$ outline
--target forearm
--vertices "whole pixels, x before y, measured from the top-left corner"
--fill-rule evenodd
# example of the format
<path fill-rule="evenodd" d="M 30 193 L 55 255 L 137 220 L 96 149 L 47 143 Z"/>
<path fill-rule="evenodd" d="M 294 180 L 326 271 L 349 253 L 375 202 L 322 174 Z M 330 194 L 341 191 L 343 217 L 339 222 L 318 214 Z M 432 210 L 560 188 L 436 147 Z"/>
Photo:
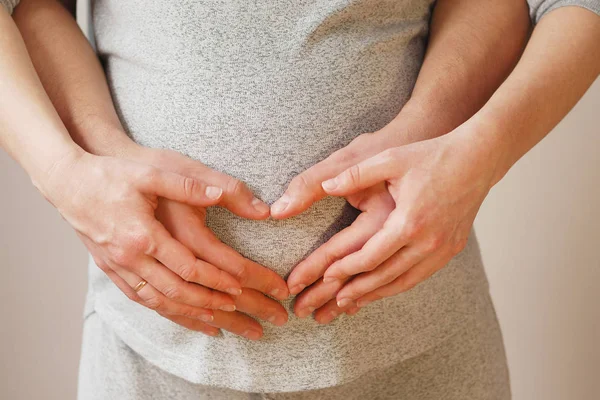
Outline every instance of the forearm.
<path fill-rule="evenodd" d="M 76 23 L 72 15 L 60 4 L 54 0 L 22 0 L 20 6 L 15 10 L 14 19 L 22 34 L 32 60 L 45 89 L 74 141 L 91 153 L 101 155 L 119 155 L 135 144 L 125 133 L 115 110 L 103 70 L 96 55 Z"/>
<path fill-rule="evenodd" d="M 0 7 L 0 144 L 27 172 L 35 185 L 46 195 L 46 179 L 56 165 L 69 156 L 83 151 L 72 140 L 44 91 L 29 57 L 25 46 L 17 28 L 4 8 Z"/>
<path fill-rule="evenodd" d="M 516 161 L 547 135 L 570 110 L 584 94 L 600 73 L 600 17 L 585 9 L 576 7 L 563 7 L 555 10 L 546 15 L 536 27 L 521 59 L 515 69 L 489 101 L 467 124 L 476 128 L 464 131 L 477 132 L 475 137 L 466 138 L 480 145 L 484 151 L 496 154 L 497 163 L 494 183 L 498 182 Z"/>
<path fill-rule="evenodd" d="M 431 23 L 429 41 L 423 64 L 418 76 L 411 98 L 390 126 L 395 131 L 401 130 L 409 142 L 436 137 L 447 133 L 465 121 L 481 108 L 510 72 L 518 60 L 529 34 L 530 24 L 526 3 L 518 0 L 497 1 L 493 0 L 440 0 L 436 3 Z"/>

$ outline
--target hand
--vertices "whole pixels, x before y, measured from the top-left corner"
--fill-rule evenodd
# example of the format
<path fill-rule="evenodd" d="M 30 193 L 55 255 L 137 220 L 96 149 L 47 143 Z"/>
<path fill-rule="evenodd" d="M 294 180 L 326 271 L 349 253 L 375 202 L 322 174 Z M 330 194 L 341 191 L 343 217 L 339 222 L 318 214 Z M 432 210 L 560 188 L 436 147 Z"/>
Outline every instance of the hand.
<path fill-rule="evenodd" d="M 197 259 L 186 247 L 173 238 L 154 216 L 159 196 L 201 207 L 216 204 L 223 196 L 223 190 L 200 181 L 134 162 L 108 157 L 98 157 L 85 153 L 77 153 L 72 157 L 64 158 L 48 175 L 45 193 L 67 221 L 76 229 L 98 264 L 127 296 L 170 317 L 185 316 L 206 321 L 214 320 L 213 309 L 235 310 L 235 300 L 227 293 L 240 294 L 241 285 L 236 278 L 208 263 Z M 136 293 L 131 288 L 143 279 L 149 283 Z"/>
<path fill-rule="evenodd" d="M 347 197 L 348 201 L 363 212 L 352 225 L 333 237 L 295 268 L 288 279 L 291 294 L 302 292 L 296 300 L 295 311 L 298 316 L 305 317 L 316 309 L 315 318 L 318 322 L 327 323 L 341 313 L 355 314 L 359 310 L 354 300 L 363 295 L 361 306 L 365 306 L 370 301 L 395 294 L 401 280 L 392 285 L 380 289 L 375 285 L 364 287 L 365 278 L 351 280 L 341 292 L 340 290 L 349 279 L 349 275 L 326 283 L 322 281 L 312 284 L 322 276 L 329 266 L 351 254 L 358 252 L 373 235 L 381 229 L 393 210 L 397 210 L 396 201 L 388 187 L 383 195 L 375 187 L 355 192 Z M 356 164 L 368 157 L 361 154 L 360 149 L 363 153 L 372 154 L 374 148 L 379 150 L 388 143 L 400 143 L 402 138 L 388 126 L 386 132 L 382 131 L 361 135 L 346 147 L 337 151 L 325 160 L 296 177 L 286 192 L 290 201 L 289 206 L 285 213 L 278 215 L 284 217 L 298 212 L 327 193 L 321 186 L 321 182 L 335 176 L 352 163 Z M 413 151 L 428 142 L 441 144 L 442 141 L 430 140 L 400 147 L 412 155 L 411 162 L 420 156 Z M 335 301 L 336 293 L 338 301 L 348 297 L 351 301 L 341 307 Z M 349 291 L 361 287 L 361 292 L 354 293 L 354 296 L 346 296 Z M 467 156 L 473 155 L 472 149 L 466 147 Z M 460 242 L 454 250 L 458 251 L 465 244 Z M 369 288 L 375 288 L 371 294 L 364 293 Z M 494 157 L 485 157 L 488 165 Z M 442 267 L 448 261 L 440 260 Z M 443 166 L 440 171 L 447 170 L 447 166 Z M 470 230 L 472 222 L 466 224 Z M 453 135 L 445 135 L 448 140 Z M 468 231 L 463 238 L 468 237 Z M 414 276 L 410 274 L 404 278 Z M 411 140 L 417 139 L 413 136 Z"/>
<path fill-rule="evenodd" d="M 281 300 L 287 298 L 289 294 L 285 281 L 274 272 L 242 256 L 234 250 L 220 241 L 206 225 L 206 210 L 179 202 L 161 198 L 155 216 L 166 228 L 172 236 L 190 250 L 198 258 L 226 271 L 238 279 L 243 288 L 242 296 L 234 296 L 237 312 L 214 311 L 214 320 L 210 324 L 184 317 L 178 317 L 176 322 L 186 327 L 212 335 L 218 334 L 219 327 L 251 339 L 259 339 L 262 335 L 262 326 L 246 313 L 279 326 L 284 325 L 288 318 L 285 308 L 278 302 L 265 295 L 267 294 Z M 212 170 L 200 163 L 173 151 L 152 149 L 137 146 L 122 155 L 163 169 L 167 169 L 193 178 L 198 177 L 211 184 L 226 188 L 219 202 L 237 214 L 247 218 L 258 219 L 266 218 L 269 214 L 269 206 L 255 198 L 247 187 L 241 182 L 225 174 Z"/>
<path fill-rule="evenodd" d="M 351 167 L 333 179 L 323 182 L 322 186 L 326 193 L 337 196 L 348 196 L 384 182 L 395 203 L 395 207 L 381 228 L 359 250 L 332 263 L 324 274 L 324 283 L 352 279 L 336 294 L 337 303 L 342 308 L 355 302 L 358 307 L 363 307 L 373 301 L 409 290 L 439 270 L 466 245 L 475 217 L 485 197 L 494 183 L 499 156 L 487 151 L 480 151 L 465 127 L 439 138 L 389 149 Z"/>

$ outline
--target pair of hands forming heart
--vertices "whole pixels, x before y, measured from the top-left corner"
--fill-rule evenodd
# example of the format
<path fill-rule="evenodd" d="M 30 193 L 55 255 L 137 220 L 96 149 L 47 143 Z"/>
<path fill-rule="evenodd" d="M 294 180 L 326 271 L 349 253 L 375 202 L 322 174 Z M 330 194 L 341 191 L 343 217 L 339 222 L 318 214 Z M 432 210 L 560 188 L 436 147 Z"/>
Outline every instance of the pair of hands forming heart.
<path fill-rule="evenodd" d="M 263 335 L 262 327 L 252 316 L 280 326 L 288 320 L 287 312 L 278 301 L 298 293 L 293 311 L 301 318 L 314 312 L 317 322 L 328 323 L 343 312 L 353 315 L 370 302 L 408 290 L 441 268 L 464 247 L 477 211 L 492 185 L 497 158 L 491 152 L 473 151 L 473 138 L 477 130 L 463 127 L 437 138 L 403 144 L 406 138 L 389 125 L 378 132 L 362 134 L 344 148 L 294 178 L 284 195 L 270 207 L 256 198 L 243 183 L 175 152 L 131 145 L 119 158 L 94 156 L 86 153 L 68 157 L 52 173 L 58 183 L 47 197 L 76 230 L 98 265 L 129 298 L 154 310 L 177 324 L 211 335 L 217 335 L 221 328 L 256 341 Z M 362 212 L 353 224 L 335 235 L 294 268 L 287 283 L 274 272 L 247 259 L 221 242 L 205 225 L 205 207 L 217 204 L 244 218 L 263 219 L 269 216 L 280 219 L 299 214 L 326 195 L 343 196 L 353 206 Z M 148 282 L 138 293 L 132 289 L 142 279 Z"/>

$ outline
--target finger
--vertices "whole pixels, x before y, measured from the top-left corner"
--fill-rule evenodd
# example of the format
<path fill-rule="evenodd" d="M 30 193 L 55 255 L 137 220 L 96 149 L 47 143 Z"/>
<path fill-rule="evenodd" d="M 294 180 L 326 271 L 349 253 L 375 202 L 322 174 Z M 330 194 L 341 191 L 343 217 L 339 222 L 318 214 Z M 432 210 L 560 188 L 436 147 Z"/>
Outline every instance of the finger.
<path fill-rule="evenodd" d="M 216 310 L 214 313 L 214 320 L 209 324 L 212 326 L 223 329 L 233 333 L 247 338 L 251 340 L 257 340 L 261 338 L 263 334 L 263 328 L 256 320 L 240 312 L 229 313 Z"/>
<path fill-rule="evenodd" d="M 158 312 L 158 314 L 170 320 L 175 323 L 188 329 L 200 332 L 210 336 L 215 336 L 219 335 L 220 331 L 219 329 L 208 324 L 198 320 L 185 317 L 178 315 L 169 314 L 161 312 Z"/>
<path fill-rule="evenodd" d="M 337 196 L 343 196 L 354 193 L 358 191 L 395 177 L 399 177 L 402 172 L 401 168 L 400 159 L 397 154 L 400 148 L 393 148 L 385 151 L 354 165 L 335 177 L 322 183 L 322 187 L 327 194 Z"/>
<path fill-rule="evenodd" d="M 398 277 L 393 281 L 363 296 L 356 301 L 357 305 L 362 308 L 373 302 L 383 298 L 397 295 L 413 288 L 418 284 L 427 279 L 437 271 L 445 266 L 451 260 L 452 256 L 448 253 L 443 251 L 439 251 L 434 255 L 423 260 Z"/>
<path fill-rule="evenodd" d="M 352 307 L 347 310 L 346 309 L 346 314 L 350 316 L 356 315 L 360 310 L 361 309 L 357 306 L 353 306 L 355 307 Z"/>
<path fill-rule="evenodd" d="M 318 323 L 322 324 L 326 324 L 331 322 L 340 315 L 356 305 L 355 303 L 350 304 L 344 307 L 339 307 L 334 298 L 328 302 L 322 307 L 315 311 L 315 319 Z"/>
<path fill-rule="evenodd" d="M 351 225 L 336 234 L 324 244 L 318 248 L 305 259 L 298 264 L 292 271 L 287 281 L 288 286 L 292 295 L 300 293 L 303 289 L 322 277 L 324 273 L 330 265 L 348 255 L 361 249 L 366 242 L 380 229 L 387 216 L 386 212 L 381 213 L 378 209 L 366 211 L 360 214 Z"/>
<path fill-rule="evenodd" d="M 414 236 L 404 222 L 404 212 L 396 208 L 389 216 L 382 228 L 366 242 L 362 249 L 345 257 L 331 265 L 324 274 L 324 280 L 343 279 L 364 272 L 370 271 L 374 269 L 408 243 Z"/>
<path fill-rule="evenodd" d="M 288 314 L 284 307 L 278 302 L 265 296 L 263 293 L 245 287 L 241 295 L 236 297 L 236 307 L 241 312 L 252 315 L 269 322 L 277 326 L 283 326 L 288 320 Z"/>
<path fill-rule="evenodd" d="M 202 236 L 197 236 L 189 246 L 199 253 L 203 259 L 235 277 L 239 284 L 245 288 L 252 288 L 281 300 L 283 300 L 289 297 L 289 292 L 286 282 L 275 272 L 261 265 L 242 256 L 232 248 L 222 243 L 210 229 L 202 227 Z"/>
<path fill-rule="evenodd" d="M 200 180 L 155 168 L 147 168 L 138 179 L 138 184 L 141 190 L 155 195 L 195 206 L 206 207 L 219 203 L 223 194 L 223 189 L 216 186 L 210 186 Z"/>
<path fill-rule="evenodd" d="M 314 165 L 292 179 L 285 192 L 271 207 L 271 216 L 276 219 L 287 218 L 299 214 L 307 209 L 315 202 L 327 196 L 320 183 L 334 177 L 349 167 L 377 153 L 383 142 L 381 137 L 369 132 L 356 137 L 351 143 L 333 153 L 325 159 Z"/>
<path fill-rule="evenodd" d="M 217 171 L 209 170 L 201 175 L 204 181 L 210 184 L 223 188 L 223 194 L 221 199 L 219 205 L 229 210 L 233 213 L 241 217 L 249 219 L 264 219 L 268 217 L 270 213 L 270 207 L 255 196 L 245 183 L 233 177 Z"/>
<path fill-rule="evenodd" d="M 137 294 L 130 285 L 113 270 L 109 267 L 108 263 L 103 261 L 102 252 L 96 244 L 86 236 L 80 232 L 76 232 L 92 256 L 97 267 L 101 269 L 122 292 L 131 300 L 139 303 L 141 300 Z"/>
<path fill-rule="evenodd" d="M 164 227 L 158 221 L 154 221 L 155 228 L 151 230 L 153 234 L 152 244 L 146 254 L 155 258 L 182 278 L 189 282 L 194 282 L 207 287 L 234 295 L 239 295 L 241 292 L 241 284 L 235 277 L 211 264 L 205 261 L 198 259 L 188 248 L 172 237 Z"/>
<path fill-rule="evenodd" d="M 148 257 L 140 263 L 141 265 L 136 269 L 137 274 L 160 292 L 167 298 L 175 302 L 203 308 L 218 309 L 225 311 L 236 311 L 235 302 L 232 297 L 224 293 L 212 290 L 200 285 L 186 281 L 153 258 Z"/>
<path fill-rule="evenodd" d="M 323 283 L 323 281 L 319 281 L 305 290 L 299 295 L 296 297 L 294 307 L 294 313 L 300 318 L 304 318 L 313 313 L 314 311 L 333 299 L 334 300 L 337 293 L 343 286 L 345 282 L 336 280 L 336 281 L 329 283 Z"/>
<path fill-rule="evenodd" d="M 375 270 L 355 276 L 354 279 L 343 287 L 337 295 L 338 304 L 343 305 L 348 301 L 353 301 L 374 290 L 391 282 L 399 276 L 424 259 L 429 255 L 426 250 L 416 246 L 405 246 L 400 250 L 377 267 Z"/>
<path fill-rule="evenodd" d="M 197 319 L 204 322 L 208 322 L 213 320 L 213 311 L 208 309 L 177 303 L 169 299 L 148 283 L 144 285 L 141 289 L 137 290 L 137 294 L 141 300 L 139 303 L 155 311 L 175 315 L 184 316 L 188 318 Z M 110 263 L 110 268 L 116 273 L 133 289 L 142 281 L 142 278 L 134 273 L 122 267 Z"/>

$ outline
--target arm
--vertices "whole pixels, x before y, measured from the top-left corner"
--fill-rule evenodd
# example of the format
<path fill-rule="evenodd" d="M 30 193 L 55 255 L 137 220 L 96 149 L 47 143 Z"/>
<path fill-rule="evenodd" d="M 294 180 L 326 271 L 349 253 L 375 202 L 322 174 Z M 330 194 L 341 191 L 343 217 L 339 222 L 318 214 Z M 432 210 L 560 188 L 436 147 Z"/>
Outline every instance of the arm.
<path fill-rule="evenodd" d="M 167 197 L 202 207 L 217 203 L 222 190 L 185 177 L 139 164 L 111 158 L 91 156 L 72 141 L 39 81 L 17 28 L 4 8 L 0 7 L 0 115 L 0 145 L 26 170 L 34 184 L 72 226 L 97 257 L 101 255 L 111 262 L 109 272 L 123 290 L 131 296 L 162 312 L 178 313 L 186 312 L 197 317 L 212 318 L 212 311 L 204 308 L 233 305 L 234 300 L 223 292 L 209 290 L 205 287 L 240 290 L 240 285 L 233 277 L 213 267 L 198 264 L 188 250 L 170 238 L 167 231 L 157 223 L 154 214 L 158 196 Z M 163 266 L 155 266 L 154 271 L 168 277 L 162 285 L 177 285 L 181 279 L 176 273 L 185 264 L 192 270 L 208 274 L 194 281 L 204 286 L 189 292 L 188 305 L 170 303 L 157 289 L 163 289 L 159 281 L 135 294 L 132 289 L 145 276 L 141 271 L 153 258 L 162 260 Z"/>
<path fill-rule="evenodd" d="M 345 169 L 386 149 L 443 135 L 469 118 L 485 103 L 514 67 L 526 42 L 530 27 L 526 4 L 521 1 L 439 0 L 434 10 L 428 47 L 411 98 L 394 120 L 377 132 L 362 134 L 347 146 L 301 174 L 291 182 L 282 201 L 289 201 L 289 206 L 282 212 L 275 203 L 271 213 L 277 218 L 285 218 L 299 213 L 326 195 L 320 183 L 340 173 Z M 296 294 L 322 277 L 331 262 L 343 258 L 361 248 L 381 227 L 393 208 L 393 201 L 387 192 L 375 189 L 362 201 L 357 197 L 354 205 L 363 212 L 351 227 L 336 235 L 297 266 L 287 280 L 292 294 Z M 343 283 L 338 281 L 326 284 L 322 282 L 316 283 L 298 297 L 295 306 L 296 313 L 303 318 L 317 308 L 315 316 L 319 322 L 329 322 L 332 314 L 342 311 L 332 299 Z"/>
<path fill-rule="evenodd" d="M 526 42 L 530 26 L 526 4 L 519 0 L 496 1 L 492 0 L 441 0 L 436 3 L 432 18 L 428 48 L 411 97 L 394 120 L 377 132 L 361 135 L 346 147 L 334 153 L 328 158 L 295 178 L 282 198 L 272 206 L 272 213 L 275 218 L 285 218 L 298 214 L 306 209 L 314 202 L 326 196 L 319 184 L 324 180 L 337 174 L 347 167 L 386 148 L 439 136 L 450 131 L 473 115 L 489 98 L 510 72 L 516 63 Z M 279 209 L 283 201 L 291 204 L 283 211 Z"/>
<path fill-rule="evenodd" d="M 198 179 L 224 189 L 218 204 L 245 218 L 262 219 L 269 215 L 269 207 L 254 196 L 242 182 L 222 173 L 212 170 L 198 162 L 172 151 L 145 148 L 134 143 L 125 133 L 115 110 L 103 70 L 94 52 L 73 19 L 74 7 L 66 9 L 55 0 L 22 0 L 14 16 L 44 87 L 74 141 L 92 154 L 131 160 Z M 190 315 L 161 314 L 181 325 L 212 335 L 217 333 L 220 327 L 252 339 L 258 339 L 262 334 L 262 326 L 246 313 L 282 326 L 287 320 L 287 312 L 279 303 L 269 298 L 265 293 L 281 300 L 289 296 L 286 284 L 276 273 L 244 257 L 220 241 L 206 226 L 203 211 L 169 199 L 160 199 L 156 212 L 157 220 L 165 226 L 172 237 L 189 249 L 202 265 L 213 265 L 237 278 L 243 288 L 242 294 L 234 298 L 237 311 L 213 310 L 214 320 L 208 325 Z M 185 299 L 188 286 L 180 285 L 174 288 L 170 284 L 169 296 L 180 301 Z M 102 257 L 95 262 L 106 270 Z M 156 281 L 164 280 L 158 275 L 154 275 Z"/>
<path fill-rule="evenodd" d="M 405 146 L 391 148 L 352 167 L 333 179 L 322 183 L 328 194 L 347 196 L 384 182 L 396 205 L 383 227 L 357 252 L 335 263 L 325 273 L 325 279 L 336 280 L 358 275 L 337 294 L 337 300 L 363 306 L 372 301 L 408 290 L 436 272 L 464 247 L 476 215 L 489 190 L 499 181 L 515 162 L 544 137 L 563 118 L 600 74 L 600 16 L 580 7 L 565 7 L 548 12 L 536 27 L 521 59 L 515 69 L 481 110 L 465 123 L 444 136 Z"/>

